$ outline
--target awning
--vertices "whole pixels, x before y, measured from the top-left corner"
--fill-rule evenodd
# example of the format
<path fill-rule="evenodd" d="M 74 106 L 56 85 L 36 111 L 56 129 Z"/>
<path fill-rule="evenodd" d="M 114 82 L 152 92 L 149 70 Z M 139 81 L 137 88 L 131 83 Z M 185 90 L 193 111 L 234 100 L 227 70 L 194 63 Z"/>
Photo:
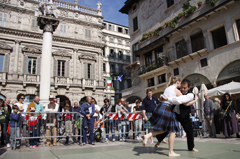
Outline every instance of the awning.
<path fill-rule="evenodd" d="M 220 86 L 209 90 L 208 89 L 208 93 L 209 97 L 218 96 L 220 96 L 226 93 L 232 94 L 236 94 L 240 93 L 240 83 L 238 82 L 230 82 L 230 83 L 223 85 Z"/>

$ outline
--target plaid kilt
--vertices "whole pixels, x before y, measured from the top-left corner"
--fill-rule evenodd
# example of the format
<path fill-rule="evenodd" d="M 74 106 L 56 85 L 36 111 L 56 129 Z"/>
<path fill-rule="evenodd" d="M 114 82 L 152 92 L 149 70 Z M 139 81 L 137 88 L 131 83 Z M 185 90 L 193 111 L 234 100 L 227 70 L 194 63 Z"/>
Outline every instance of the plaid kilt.
<path fill-rule="evenodd" d="M 172 110 L 172 105 L 166 102 L 162 102 L 154 109 L 152 117 L 148 120 L 150 121 L 152 125 L 154 130 L 161 130 L 165 132 L 174 132 L 179 131 L 179 125 L 176 119 L 176 115 L 175 114 Z"/>
<path fill-rule="evenodd" d="M 147 121 L 148 122 L 144 121 L 144 128 L 147 129 L 153 129 L 153 128 L 149 120 Z M 152 113 L 148 112 L 146 112 L 146 115 L 148 119 L 150 119 L 152 115 Z"/>

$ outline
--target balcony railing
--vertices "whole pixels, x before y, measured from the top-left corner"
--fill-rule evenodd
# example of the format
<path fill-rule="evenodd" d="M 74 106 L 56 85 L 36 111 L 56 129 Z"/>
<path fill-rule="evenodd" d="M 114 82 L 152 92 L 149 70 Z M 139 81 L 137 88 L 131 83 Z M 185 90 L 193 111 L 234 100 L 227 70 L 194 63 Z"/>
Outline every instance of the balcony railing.
<path fill-rule="evenodd" d="M 166 57 L 162 59 L 157 59 L 157 60 L 150 62 L 152 63 L 148 65 L 144 65 L 139 68 L 140 69 L 139 71 L 139 75 L 141 75 L 156 69 L 166 65 L 168 64 L 168 58 Z"/>

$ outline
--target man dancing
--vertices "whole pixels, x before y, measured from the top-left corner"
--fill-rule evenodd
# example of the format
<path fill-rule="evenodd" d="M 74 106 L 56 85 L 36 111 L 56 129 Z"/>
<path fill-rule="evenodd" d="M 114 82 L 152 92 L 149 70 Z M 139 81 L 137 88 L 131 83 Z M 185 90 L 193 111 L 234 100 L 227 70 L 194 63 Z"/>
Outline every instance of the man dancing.
<path fill-rule="evenodd" d="M 187 135 L 187 140 L 188 150 L 190 151 L 199 152 L 198 150 L 194 148 L 194 137 L 192 123 L 189 115 L 191 112 L 191 107 L 189 106 L 185 106 L 184 104 L 180 104 L 182 105 L 179 105 L 179 109 L 174 109 L 177 119 L 181 124 L 183 127 L 183 128 Z M 183 79 L 181 83 L 181 91 L 183 95 L 188 95 L 189 97 L 190 98 L 195 99 L 194 94 L 189 92 L 190 88 L 190 81 L 186 79 Z M 157 140 L 158 138 L 158 142 L 155 146 L 155 147 L 159 147 L 159 145 L 162 141 L 168 134 L 167 132 L 164 133 L 156 136 Z M 172 104 L 178 104 L 178 102 L 176 98 L 168 99 L 166 97 L 162 97 L 161 95 L 161 100 L 166 100 Z M 180 109 L 180 113 L 179 111 Z"/>

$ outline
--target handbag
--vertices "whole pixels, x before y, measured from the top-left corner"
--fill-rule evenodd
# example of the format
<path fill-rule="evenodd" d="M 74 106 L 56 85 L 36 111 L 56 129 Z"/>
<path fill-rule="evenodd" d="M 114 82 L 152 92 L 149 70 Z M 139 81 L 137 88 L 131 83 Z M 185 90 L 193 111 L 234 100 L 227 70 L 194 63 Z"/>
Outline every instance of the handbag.
<path fill-rule="evenodd" d="M 230 107 L 230 106 L 232 102 L 233 101 L 231 101 L 228 106 L 226 110 L 221 110 L 219 113 L 220 118 L 223 119 L 223 118 L 228 116 L 228 118 L 231 118 L 231 112 L 227 112 L 229 107 Z"/>

